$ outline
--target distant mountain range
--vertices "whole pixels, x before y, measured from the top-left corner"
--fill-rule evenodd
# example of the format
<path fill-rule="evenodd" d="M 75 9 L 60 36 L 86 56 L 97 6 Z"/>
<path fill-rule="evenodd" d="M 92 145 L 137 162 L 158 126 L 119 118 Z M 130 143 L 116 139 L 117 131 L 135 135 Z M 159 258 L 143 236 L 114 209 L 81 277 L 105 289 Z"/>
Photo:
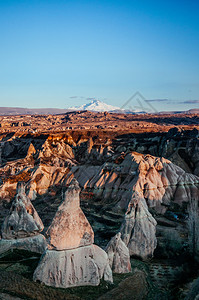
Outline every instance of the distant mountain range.
<path fill-rule="evenodd" d="M 121 109 L 118 107 L 107 104 L 99 100 L 92 100 L 90 103 L 81 105 L 81 106 L 70 107 L 69 109 L 72 110 L 84 110 L 100 112 L 108 111 L 108 112 L 112 111 L 116 111 Z"/>
<path fill-rule="evenodd" d="M 60 114 L 65 113 L 69 111 L 68 109 L 64 109 L 50 108 L 37 108 L 33 109 L 16 107 L 0 107 L 0 115 L 31 115 L 40 114 L 38 115 L 47 114 Z"/>
<path fill-rule="evenodd" d="M 105 103 L 99 100 L 92 100 L 92 101 L 86 104 L 84 104 L 80 106 L 71 107 L 67 109 L 49 108 L 31 108 L 9 107 L 0 107 L 0 115 L 10 116 L 13 115 L 42 115 L 53 114 L 51 115 L 59 114 L 63 114 L 72 111 L 79 111 L 84 110 L 96 112 L 106 112 L 104 111 L 115 113 L 139 114 L 143 114 L 147 112 L 143 111 L 136 111 L 120 109 L 119 107 L 113 106 Z M 191 109 L 187 111 L 167 111 L 159 112 L 159 114 L 173 114 L 184 113 L 197 114 L 199 113 L 199 109 Z"/>
<path fill-rule="evenodd" d="M 162 111 L 158 113 L 160 114 L 173 114 L 186 113 L 195 114 L 199 114 L 199 109 L 189 109 L 191 110 L 183 111 Z"/>

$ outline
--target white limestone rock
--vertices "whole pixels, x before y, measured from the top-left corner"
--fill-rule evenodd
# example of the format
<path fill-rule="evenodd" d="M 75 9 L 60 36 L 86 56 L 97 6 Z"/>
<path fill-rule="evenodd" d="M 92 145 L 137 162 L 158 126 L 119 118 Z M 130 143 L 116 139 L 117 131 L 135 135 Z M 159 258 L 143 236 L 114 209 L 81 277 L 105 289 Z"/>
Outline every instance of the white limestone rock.
<path fill-rule="evenodd" d="M 11 249 L 21 249 L 42 254 L 46 249 L 47 247 L 46 239 L 45 238 L 42 234 L 40 234 L 33 236 L 29 237 L 13 239 L 9 240 L 5 239 L 1 239 L 0 242 L 0 254 L 4 253 Z"/>
<path fill-rule="evenodd" d="M 109 260 L 109 264 L 111 268 L 114 273 L 127 273 L 131 272 L 131 267 L 129 250 L 121 238 L 121 233 L 119 232 L 112 238 L 106 247 L 105 250 L 108 256 Z"/>
<path fill-rule="evenodd" d="M 11 239 L 22 238 L 32 236 L 38 234 L 42 231 L 44 227 L 42 222 L 31 202 L 25 193 L 25 187 L 23 183 L 19 182 L 17 186 L 17 193 L 11 207 L 9 215 L 5 219 L 3 223 L 1 231 L 2 231 L 2 239 Z"/>
<path fill-rule="evenodd" d="M 105 251 L 95 245 L 91 245 L 74 249 L 61 251 L 51 250 L 47 250 L 43 255 L 38 266 L 35 271 L 33 276 L 33 280 L 42 282 L 49 286 L 64 288 L 89 285 L 96 286 L 100 284 L 100 279 L 104 277 L 104 280 L 113 283 L 112 272 L 109 265 L 107 255 Z"/>
<path fill-rule="evenodd" d="M 157 245 L 156 232 L 156 228 L 157 222 L 150 213 L 147 206 L 146 202 L 144 198 L 140 197 L 139 193 L 135 192 L 133 196 L 131 201 L 130 201 L 128 209 L 125 215 L 125 218 L 120 230 L 121 234 L 121 238 L 128 248 L 131 256 L 133 255 L 146 259 L 152 256 L 155 249 Z"/>

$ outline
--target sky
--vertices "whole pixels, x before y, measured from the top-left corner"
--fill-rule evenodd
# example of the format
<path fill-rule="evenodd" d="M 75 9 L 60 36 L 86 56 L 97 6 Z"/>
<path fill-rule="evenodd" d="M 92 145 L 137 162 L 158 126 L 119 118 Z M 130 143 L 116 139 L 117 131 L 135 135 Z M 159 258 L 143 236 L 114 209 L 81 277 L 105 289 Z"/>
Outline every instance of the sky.
<path fill-rule="evenodd" d="M 0 0 L 0 106 L 39 108 L 49 107 L 64 108 L 87 103 L 92 99 L 98 99 L 114 106 L 122 107 L 125 103 L 132 108 L 138 106 L 140 100 L 132 96 L 138 91 L 151 105 L 157 110 L 183 110 L 199 107 L 199 1 L 154 1 L 102 0 L 98 1 L 30 0 Z"/>

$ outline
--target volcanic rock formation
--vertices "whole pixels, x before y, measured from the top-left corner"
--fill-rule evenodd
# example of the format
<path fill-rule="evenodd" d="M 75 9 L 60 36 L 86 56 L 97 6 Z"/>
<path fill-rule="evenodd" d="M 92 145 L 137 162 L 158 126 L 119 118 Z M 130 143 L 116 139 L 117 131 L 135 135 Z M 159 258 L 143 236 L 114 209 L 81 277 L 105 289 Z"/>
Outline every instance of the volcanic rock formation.
<path fill-rule="evenodd" d="M 93 244 L 94 234 L 90 225 L 80 208 L 79 194 L 80 190 L 78 182 L 74 178 L 66 192 L 64 199 L 57 212 L 47 233 L 49 242 L 48 249 L 43 255 L 37 268 L 34 273 L 33 278 L 34 280 L 38 280 L 50 286 L 60 287 L 65 288 L 74 286 L 93 285 L 99 285 L 101 277 L 104 277 L 104 280 L 112 282 L 112 273 L 108 262 L 108 258 L 106 252 L 97 246 Z"/>
<path fill-rule="evenodd" d="M 81 190 L 77 181 L 73 179 L 70 185 L 65 193 L 64 200 L 59 207 L 57 212 L 46 234 L 49 236 L 48 244 L 48 249 L 63 250 L 67 250 L 90 245 L 94 243 L 94 233 L 89 223 L 80 207 L 80 203 L 79 194 Z"/>
<path fill-rule="evenodd" d="M 61 199 L 60 195 L 63 187 L 69 185 L 73 177 L 77 179 L 82 189 L 81 197 L 85 197 L 81 204 L 94 230 L 97 243 L 102 246 L 106 246 L 109 240 L 119 231 L 124 215 L 125 219 L 121 238 L 126 244 L 130 252 L 140 256 L 137 249 L 142 249 L 138 243 L 139 239 L 134 239 L 135 233 L 134 229 L 141 227 L 144 233 L 141 239 L 145 239 L 145 250 L 144 257 L 152 256 L 156 243 L 156 239 L 161 248 L 161 253 L 165 252 L 165 245 L 168 238 L 178 235 L 181 245 L 186 244 L 189 229 L 186 223 L 188 216 L 188 206 L 192 199 L 195 203 L 199 198 L 199 178 L 188 171 L 193 169 L 197 162 L 198 142 L 196 138 L 198 133 L 193 130 L 189 132 L 172 130 L 164 134 L 135 136 L 131 134 L 119 136 L 113 140 L 110 133 L 98 132 L 96 136 L 89 132 L 68 132 L 62 135 L 56 134 L 31 137 L 24 137 L 6 136 L 2 143 L 2 165 L 0 169 L 0 184 L 1 212 L 3 207 L 3 201 L 9 202 L 16 188 L 16 183 L 21 180 L 26 180 L 26 192 L 30 199 L 35 201 L 46 227 L 51 223 Z M 178 163 L 182 168 L 175 165 L 170 161 L 160 157 L 164 153 L 169 158 L 172 154 L 179 159 Z M 158 157 L 147 154 L 141 154 L 130 150 L 134 149 L 145 152 L 155 153 Z M 145 219 L 151 232 L 147 236 L 144 232 Z M 133 223 L 127 228 L 133 228 L 132 232 L 126 230 L 124 225 L 128 221 Z M 137 246 L 132 250 L 130 245 L 133 240 L 137 240 Z M 183 162 L 190 160 L 194 162 L 186 168 Z M 131 206 L 129 202 L 135 202 L 135 207 Z M 158 149 L 156 143 L 161 145 Z M 139 217 L 140 222 L 135 221 Z M 182 163 L 182 154 L 184 158 Z"/>
<path fill-rule="evenodd" d="M 46 245 L 45 238 L 40 233 L 44 227 L 42 222 L 35 209 L 25 193 L 25 187 L 23 183 L 19 182 L 17 186 L 17 192 L 14 200 L 11 207 L 9 215 L 5 219 L 2 226 L 1 230 L 2 234 L 2 238 L 0 246 L 0 253 L 11 248 L 18 248 L 37 252 L 42 253 L 45 249 Z"/>
<path fill-rule="evenodd" d="M 126 213 L 125 218 L 120 230 L 122 237 L 122 239 L 127 246 L 129 250 L 131 256 L 138 256 L 144 259 L 146 259 L 151 256 L 153 256 L 153 253 L 157 245 L 156 232 L 156 227 L 157 223 L 148 210 L 145 199 L 140 197 L 140 195 L 136 192 L 135 192 L 130 202 Z"/>
<path fill-rule="evenodd" d="M 107 246 L 105 250 L 107 252 L 109 260 L 110 267 L 111 267 L 113 272 L 116 273 L 126 273 L 131 272 L 131 267 L 129 250 L 128 249 L 124 242 L 122 241 L 121 237 L 121 233 L 119 232 L 111 239 Z"/>
<path fill-rule="evenodd" d="M 172 213 L 175 218 L 185 218 L 188 214 L 187 207 L 193 198 L 196 203 L 199 199 L 199 178 L 186 172 L 166 159 L 131 152 L 112 162 L 105 163 L 101 166 L 79 166 L 72 167 L 66 178 L 65 183 L 69 183 L 73 177 L 77 178 L 84 190 L 92 191 L 96 199 L 103 199 L 104 204 L 108 203 L 111 198 L 112 204 L 112 212 L 115 213 L 125 211 L 125 219 L 121 228 L 121 238 L 129 249 L 131 255 L 136 255 L 145 258 L 152 256 L 157 244 L 156 236 L 160 237 L 160 244 L 164 243 L 164 239 L 167 239 L 168 234 L 165 229 L 164 224 L 169 226 L 169 237 L 173 233 L 179 235 L 179 240 L 183 232 L 188 231 L 186 223 L 181 222 L 173 223 L 163 219 L 170 211 L 176 209 Z M 177 209 L 177 215 L 174 213 Z"/>

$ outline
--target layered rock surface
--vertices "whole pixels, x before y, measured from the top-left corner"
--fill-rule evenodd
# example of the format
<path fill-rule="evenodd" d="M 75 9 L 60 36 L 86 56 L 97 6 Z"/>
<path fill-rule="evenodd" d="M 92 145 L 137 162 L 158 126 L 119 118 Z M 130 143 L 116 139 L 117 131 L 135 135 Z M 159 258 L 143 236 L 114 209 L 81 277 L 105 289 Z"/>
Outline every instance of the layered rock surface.
<path fill-rule="evenodd" d="M 186 207 L 194 198 L 197 203 L 199 196 L 199 178 L 186 172 L 166 159 L 135 153 L 130 153 L 124 155 L 120 163 L 106 163 L 102 166 L 77 167 L 73 167 L 67 176 L 66 182 L 70 182 L 71 178 L 76 177 L 85 190 L 91 190 L 97 199 L 103 199 L 105 203 L 112 199 L 113 206 L 111 211 L 117 212 L 126 211 L 125 218 L 121 229 L 122 239 L 129 249 L 131 255 L 136 255 L 145 258 L 152 256 L 157 244 L 156 233 L 156 227 L 157 223 L 155 218 L 159 216 L 166 216 L 168 211 L 176 209 L 179 213 L 179 217 L 185 218 L 188 213 Z M 179 240 L 183 231 L 188 230 L 185 223 L 184 227 L 180 222 L 178 222 L 170 227 L 170 232 L 175 228 L 175 233 L 179 234 Z M 158 234 L 160 234 L 162 243 L 164 235 L 160 232 L 164 229 L 164 222 L 158 221 Z M 178 220 L 178 216 L 173 212 L 173 214 Z M 153 215 L 149 211 L 153 211 Z"/>
<path fill-rule="evenodd" d="M 99 285 L 101 277 L 104 277 L 104 280 L 112 282 L 112 272 L 109 265 L 106 252 L 97 246 L 93 245 L 94 233 L 89 223 L 81 210 L 79 196 L 80 189 L 77 180 L 73 179 L 65 194 L 63 202 L 58 209 L 58 210 L 47 233 L 48 239 L 48 249 L 43 255 L 37 268 L 34 273 L 33 279 L 41 281 L 47 285 L 65 288 L 74 286 L 91 285 Z"/>

